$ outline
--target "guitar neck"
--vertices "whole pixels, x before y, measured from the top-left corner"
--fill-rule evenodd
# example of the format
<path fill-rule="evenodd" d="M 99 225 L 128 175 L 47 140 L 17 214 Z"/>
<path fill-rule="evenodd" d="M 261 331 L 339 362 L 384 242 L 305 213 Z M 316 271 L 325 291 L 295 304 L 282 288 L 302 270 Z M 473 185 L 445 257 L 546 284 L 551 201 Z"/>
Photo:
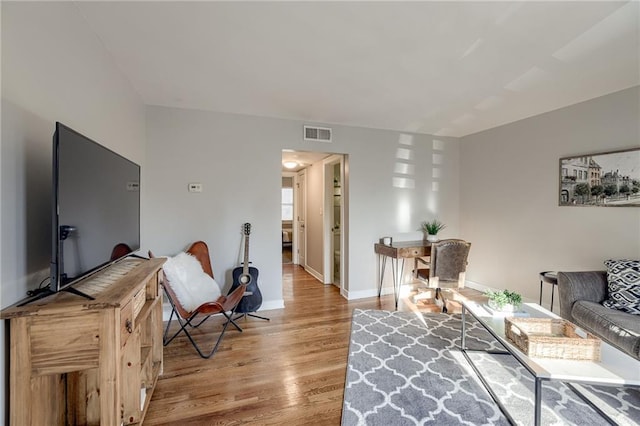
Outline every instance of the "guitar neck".
<path fill-rule="evenodd" d="M 244 257 L 243 268 L 243 275 L 248 275 L 249 267 L 249 234 L 246 234 L 245 237 Z"/>

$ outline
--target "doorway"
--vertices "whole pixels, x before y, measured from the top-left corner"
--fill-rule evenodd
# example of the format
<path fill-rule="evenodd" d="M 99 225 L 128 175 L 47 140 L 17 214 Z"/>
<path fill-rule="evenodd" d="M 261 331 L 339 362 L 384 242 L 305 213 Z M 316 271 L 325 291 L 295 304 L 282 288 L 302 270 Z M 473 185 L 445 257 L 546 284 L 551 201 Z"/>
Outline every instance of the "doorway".
<path fill-rule="evenodd" d="M 306 212 L 307 208 L 306 199 L 306 173 L 303 168 L 296 176 L 294 180 L 294 242 L 293 263 L 303 266 L 306 270 L 306 250 L 307 246 L 306 233 Z"/>
<path fill-rule="evenodd" d="M 348 236 L 346 213 L 348 198 L 345 191 L 347 180 L 345 173 L 346 156 L 344 154 L 292 151 L 285 150 L 282 155 L 283 165 L 283 176 L 291 176 L 293 180 L 293 217 L 291 225 L 292 229 L 292 263 L 300 266 L 322 283 L 335 285 L 345 295 L 346 283 L 346 243 Z M 296 168 L 285 172 L 285 163 Z"/>
<path fill-rule="evenodd" d="M 343 237 L 344 209 L 343 196 L 344 170 L 343 160 L 344 156 L 340 155 L 333 155 L 324 160 L 325 191 L 325 239 L 327 243 L 324 248 L 324 256 L 325 262 L 324 275 L 326 284 L 332 284 L 339 288 L 343 291 L 342 282 L 343 273 L 342 268 L 344 262 L 342 260 L 344 251 L 343 246 Z"/>
<path fill-rule="evenodd" d="M 294 204 L 294 178 L 295 174 L 291 173 L 283 173 L 282 179 L 281 198 L 282 210 L 281 214 L 282 232 L 282 264 L 289 264 L 293 263 L 293 226 Z"/>

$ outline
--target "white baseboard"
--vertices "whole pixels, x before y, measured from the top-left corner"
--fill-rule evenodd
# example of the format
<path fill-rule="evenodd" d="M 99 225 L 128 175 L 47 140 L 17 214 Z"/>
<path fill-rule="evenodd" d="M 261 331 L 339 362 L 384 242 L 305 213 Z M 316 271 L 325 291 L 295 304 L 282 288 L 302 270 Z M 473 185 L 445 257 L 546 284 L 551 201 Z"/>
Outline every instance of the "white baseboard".
<path fill-rule="evenodd" d="M 304 268 L 306 272 L 307 272 L 315 278 L 321 282 L 324 283 L 323 275 L 317 271 L 316 272 L 313 268 L 306 266 Z"/>
<path fill-rule="evenodd" d="M 282 309 L 285 307 L 283 298 L 278 300 L 267 301 L 263 301 L 261 308 L 257 312 L 269 310 Z"/>
<path fill-rule="evenodd" d="M 465 280 L 465 286 L 469 288 L 483 292 L 490 290 L 492 291 L 496 291 L 497 289 L 492 288 L 479 283 L 467 280 Z"/>
<path fill-rule="evenodd" d="M 343 296 L 347 298 L 347 300 L 354 300 L 373 297 L 378 297 L 378 289 L 366 289 L 368 290 L 354 291 L 344 291 Z M 393 288 L 383 288 L 380 295 L 386 295 L 393 294 Z"/>
<path fill-rule="evenodd" d="M 377 289 L 369 289 L 365 290 L 348 292 L 350 291 L 344 291 L 342 295 L 349 300 L 353 300 L 372 297 L 377 297 L 378 293 Z M 471 281 L 465 281 L 465 286 L 472 289 L 477 290 L 484 293 L 485 291 L 490 290 L 496 291 L 496 289 Z M 388 295 L 393 294 L 393 287 L 383 287 L 380 295 Z"/>
<path fill-rule="evenodd" d="M 347 300 L 354 300 L 358 299 L 374 297 L 377 296 L 377 290 L 363 290 L 359 291 L 345 291 L 344 297 L 345 296 Z"/>
<path fill-rule="evenodd" d="M 384 288 L 384 286 L 381 291 L 381 295 L 393 295 L 394 293 L 393 287 L 388 287 Z M 377 293 L 377 290 L 374 290 L 375 293 Z M 377 294 L 374 294 L 374 296 L 377 296 Z"/>

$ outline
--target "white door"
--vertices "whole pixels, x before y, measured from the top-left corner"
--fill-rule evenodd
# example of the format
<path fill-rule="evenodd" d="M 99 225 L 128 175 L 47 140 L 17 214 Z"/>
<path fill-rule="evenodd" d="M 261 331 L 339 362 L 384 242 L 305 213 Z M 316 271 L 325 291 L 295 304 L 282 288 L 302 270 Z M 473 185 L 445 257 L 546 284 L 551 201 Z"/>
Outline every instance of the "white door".
<path fill-rule="evenodd" d="M 324 208 L 326 212 L 324 223 L 324 283 L 334 285 L 340 288 L 341 294 L 345 295 L 347 287 L 345 269 L 347 259 L 345 247 L 345 243 L 348 235 L 346 209 L 348 199 L 346 191 L 347 187 L 347 177 L 345 173 L 345 155 L 335 154 L 324 160 L 324 191 L 325 195 Z"/>
<path fill-rule="evenodd" d="M 306 261 L 305 257 L 306 253 L 306 240 L 305 219 L 306 213 L 306 186 L 305 173 L 303 169 L 297 176 L 294 198 L 296 206 L 296 217 L 295 219 L 297 232 L 294 258 L 293 262 L 304 267 L 306 266 Z"/>
<path fill-rule="evenodd" d="M 341 242 L 341 217 L 342 195 L 341 164 L 338 162 L 331 167 L 333 179 L 332 196 L 330 214 L 331 212 L 331 230 L 332 234 L 331 243 L 331 253 L 329 257 L 331 261 L 331 272 L 333 284 L 340 288 L 341 278 L 341 255 L 342 251 Z"/>

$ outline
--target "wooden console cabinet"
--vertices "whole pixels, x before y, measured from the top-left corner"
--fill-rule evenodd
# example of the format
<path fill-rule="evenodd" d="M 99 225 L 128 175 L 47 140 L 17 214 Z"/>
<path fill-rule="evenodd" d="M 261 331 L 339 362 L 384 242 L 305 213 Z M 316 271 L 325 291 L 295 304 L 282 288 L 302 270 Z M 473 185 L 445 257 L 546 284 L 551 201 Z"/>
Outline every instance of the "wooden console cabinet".
<path fill-rule="evenodd" d="M 141 424 L 163 365 L 161 269 L 164 259 L 150 259 L 125 258 L 125 259 L 72 286 L 96 299 L 90 300 L 64 291 L 20 307 L 12 306 L 2 311 L 0 317 L 10 321 L 10 419 L 13 426 L 42 425 L 116 425 Z"/>

